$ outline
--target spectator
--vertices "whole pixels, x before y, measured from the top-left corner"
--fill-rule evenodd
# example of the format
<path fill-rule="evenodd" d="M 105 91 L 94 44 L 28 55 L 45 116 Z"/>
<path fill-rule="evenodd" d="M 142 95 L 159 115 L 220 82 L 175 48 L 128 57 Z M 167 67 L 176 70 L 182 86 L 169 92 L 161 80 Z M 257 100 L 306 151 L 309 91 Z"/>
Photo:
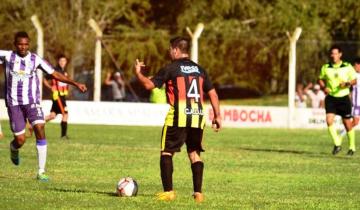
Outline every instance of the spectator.
<path fill-rule="evenodd" d="M 320 89 L 320 85 L 318 84 L 313 85 L 313 83 L 309 83 L 305 88 L 304 91 L 311 101 L 311 107 L 314 108 L 324 108 L 324 104 L 325 96 L 324 92 Z"/>
<path fill-rule="evenodd" d="M 304 95 L 304 89 L 303 84 L 299 83 L 296 86 L 295 103 L 295 107 L 300 108 L 306 108 L 306 102 L 307 98 L 305 93 Z"/>
<path fill-rule="evenodd" d="M 109 86 L 111 86 L 112 93 L 112 97 L 113 101 L 124 101 L 126 95 L 125 92 L 125 83 L 121 76 L 120 72 L 115 72 L 113 75 L 109 72 L 108 72 L 104 83 Z"/>

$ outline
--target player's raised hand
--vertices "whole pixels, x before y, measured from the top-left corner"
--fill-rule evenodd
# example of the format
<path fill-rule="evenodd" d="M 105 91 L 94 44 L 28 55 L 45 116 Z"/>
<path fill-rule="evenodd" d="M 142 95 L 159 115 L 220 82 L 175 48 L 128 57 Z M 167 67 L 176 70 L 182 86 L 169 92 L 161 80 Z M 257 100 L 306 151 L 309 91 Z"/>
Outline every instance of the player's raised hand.
<path fill-rule="evenodd" d="M 77 83 L 76 87 L 82 92 L 86 92 L 87 90 L 87 89 L 86 85 L 79 83 Z"/>
<path fill-rule="evenodd" d="M 145 68 L 145 66 L 144 62 L 140 61 L 138 60 L 140 59 L 136 59 L 135 66 L 135 73 L 137 73 L 137 74 L 141 73 L 141 70 L 144 66 Z"/>
<path fill-rule="evenodd" d="M 221 121 L 221 117 L 215 117 L 217 118 L 214 117 L 213 121 L 212 119 L 212 127 L 215 132 L 221 131 L 220 130 L 222 127 Z"/>

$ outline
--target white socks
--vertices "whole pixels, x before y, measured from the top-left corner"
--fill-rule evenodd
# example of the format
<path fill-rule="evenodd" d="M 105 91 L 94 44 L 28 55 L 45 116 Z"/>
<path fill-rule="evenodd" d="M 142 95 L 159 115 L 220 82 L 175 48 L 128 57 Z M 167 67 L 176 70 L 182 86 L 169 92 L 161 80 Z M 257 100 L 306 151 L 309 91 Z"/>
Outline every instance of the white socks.
<path fill-rule="evenodd" d="M 38 155 L 38 161 L 39 169 L 38 174 L 41 174 L 45 172 L 45 168 L 47 155 L 47 144 L 46 139 L 39 139 L 41 140 L 36 140 L 36 144 Z"/>

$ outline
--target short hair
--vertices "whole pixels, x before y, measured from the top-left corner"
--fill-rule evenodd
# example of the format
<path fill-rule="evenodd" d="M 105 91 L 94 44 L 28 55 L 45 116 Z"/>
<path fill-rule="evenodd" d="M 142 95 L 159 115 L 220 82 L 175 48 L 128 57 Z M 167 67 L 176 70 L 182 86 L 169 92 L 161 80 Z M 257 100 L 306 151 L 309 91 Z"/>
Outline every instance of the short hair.
<path fill-rule="evenodd" d="M 22 31 L 18 31 L 20 32 L 15 33 L 14 38 L 14 42 L 16 42 L 18 38 L 25 38 L 29 39 L 29 37 L 27 33 L 28 32 Z"/>
<path fill-rule="evenodd" d="M 332 45 L 330 49 L 330 52 L 335 49 L 336 49 L 340 52 L 338 53 L 342 53 L 343 52 L 341 47 L 340 46 L 335 44 L 336 45 Z"/>
<path fill-rule="evenodd" d="M 172 48 L 176 48 L 181 49 L 179 50 L 183 53 L 189 53 L 190 51 L 190 40 L 188 38 L 177 36 L 179 37 L 175 37 L 170 40 L 170 43 Z"/>
<path fill-rule="evenodd" d="M 354 60 L 354 64 L 360 64 L 360 57 L 356 57 Z"/>
<path fill-rule="evenodd" d="M 62 58 L 65 58 L 67 61 L 68 59 L 64 54 L 60 54 L 56 57 L 58 61 L 59 60 Z"/>

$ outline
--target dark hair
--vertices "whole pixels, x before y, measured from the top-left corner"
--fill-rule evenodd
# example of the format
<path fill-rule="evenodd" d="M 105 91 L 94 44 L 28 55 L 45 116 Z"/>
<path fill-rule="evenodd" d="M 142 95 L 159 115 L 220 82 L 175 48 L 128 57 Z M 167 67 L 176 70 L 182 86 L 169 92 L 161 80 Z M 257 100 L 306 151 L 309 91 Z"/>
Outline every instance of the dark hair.
<path fill-rule="evenodd" d="M 360 64 L 360 57 L 356 57 L 354 60 L 354 64 Z"/>
<path fill-rule="evenodd" d="M 25 38 L 29 39 L 29 37 L 27 33 L 28 32 L 22 31 L 20 31 L 16 33 L 14 37 L 14 42 L 16 42 L 18 38 Z"/>
<path fill-rule="evenodd" d="M 330 49 L 330 52 L 335 49 L 336 49 L 340 52 L 338 53 L 342 53 L 342 48 L 338 45 L 332 45 Z"/>
<path fill-rule="evenodd" d="M 190 41 L 189 39 L 184 37 L 178 37 L 180 36 L 176 37 L 175 37 L 170 40 L 170 43 L 172 48 L 176 48 L 181 49 L 179 50 L 183 53 L 189 53 L 190 49 Z"/>
<path fill-rule="evenodd" d="M 57 60 L 61 60 L 59 59 L 64 58 L 67 60 L 69 59 L 63 54 L 60 54 L 57 56 Z"/>

